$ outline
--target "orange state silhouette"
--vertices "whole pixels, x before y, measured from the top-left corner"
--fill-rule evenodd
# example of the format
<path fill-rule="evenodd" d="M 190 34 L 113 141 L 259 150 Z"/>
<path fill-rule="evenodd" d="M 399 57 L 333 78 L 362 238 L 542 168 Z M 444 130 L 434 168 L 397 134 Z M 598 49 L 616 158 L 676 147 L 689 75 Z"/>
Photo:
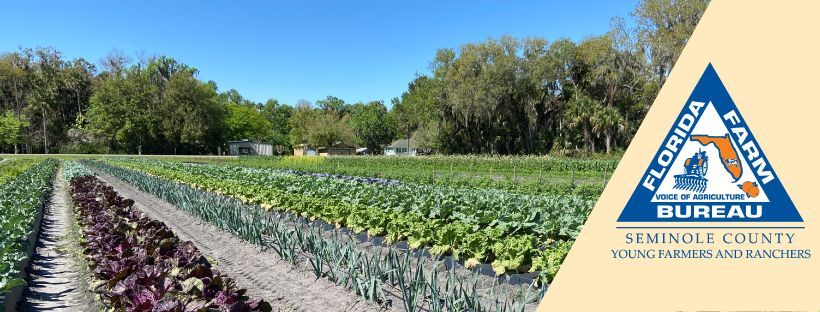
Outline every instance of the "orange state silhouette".
<path fill-rule="evenodd" d="M 712 144 L 717 148 L 724 168 L 734 179 L 736 182 L 741 176 L 743 171 L 742 164 L 727 132 L 726 136 L 691 135 L 690 140 L 699 142 L 701 145 L 706 146 Z"/>
<path fill-rule="evenodd" d="M 756 182 L 746 181 L 743 183 L 738 185 L 738 186 L 747 196 L 748 197 L 754 198 L 758 196 L 760 192 L 759 188 Z"/>

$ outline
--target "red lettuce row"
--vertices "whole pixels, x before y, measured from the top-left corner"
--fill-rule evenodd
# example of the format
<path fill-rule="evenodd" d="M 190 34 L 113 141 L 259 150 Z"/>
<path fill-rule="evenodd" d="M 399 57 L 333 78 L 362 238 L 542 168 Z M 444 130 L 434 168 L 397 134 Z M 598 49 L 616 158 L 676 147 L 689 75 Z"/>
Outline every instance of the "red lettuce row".
<path fill-rule="evenodd" d="M 271 311 L 271 306 L 263 300 L 251 300 L 244 295 L 245 290 L 238 288 L 232 280 L 213 268 L 207 260 L 190 241 L 182 242 L 164 223 L 144 217 L 133 205 L 134 201 L 120 196 L 111 188 L 93 176 L 81 176 L 71 180 L 71 192 L 77 218 L 85 236 L 84 251 L 94 276 L 98 281 L 96 290 L 111 309 L 123 311 Z"/>

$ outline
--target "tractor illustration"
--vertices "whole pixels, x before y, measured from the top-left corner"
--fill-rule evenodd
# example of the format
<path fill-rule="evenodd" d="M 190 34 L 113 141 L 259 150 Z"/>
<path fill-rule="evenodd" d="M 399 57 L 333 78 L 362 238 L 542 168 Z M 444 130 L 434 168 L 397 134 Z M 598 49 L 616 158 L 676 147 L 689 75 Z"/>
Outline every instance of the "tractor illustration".
<path fill-rule="evenodd" d="M 705 151 L 700 151 L 700 150 L 691 157 L 687 159 L 684 164 L 685 174 L 674 175 L 675 181 L 674 189 L 677 189 L 703 193 L 705 191 L 708 180 L 704 177 L 708 171 L 708 157 Z"/>

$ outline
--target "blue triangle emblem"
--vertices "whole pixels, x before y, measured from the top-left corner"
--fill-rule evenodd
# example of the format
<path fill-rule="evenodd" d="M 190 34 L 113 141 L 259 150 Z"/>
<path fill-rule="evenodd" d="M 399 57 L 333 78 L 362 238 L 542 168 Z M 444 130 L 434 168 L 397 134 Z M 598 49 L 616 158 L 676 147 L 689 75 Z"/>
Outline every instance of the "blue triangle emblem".
<path fill-rule="evenodd" d="M 717 74 L 713 66 L 709 64 L 638 184 L 618 220 L 624 222 L 803 222 L 802 218 L 765 155 Z"/>

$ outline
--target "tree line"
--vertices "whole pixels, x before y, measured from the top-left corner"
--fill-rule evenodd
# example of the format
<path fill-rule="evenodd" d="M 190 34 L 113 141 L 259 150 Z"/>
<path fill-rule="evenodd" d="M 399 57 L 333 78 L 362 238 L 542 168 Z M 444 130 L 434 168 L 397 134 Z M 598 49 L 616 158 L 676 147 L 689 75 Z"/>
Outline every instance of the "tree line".
<path fill-rule="evenodd" d="M 304 144 L 314 147 L 327 146 L 339 142 L 358 145 L 377 153 L 394 139 L 415 138 L 423 147 L 447 154 L 542 154 L 556 151 L 611 152 L 627 146 L 708 4 L 702 0 L 642 0 L 632 14 L 636 27 L 628 28 L 623 18 L 613 18 L 609 32 L 581 40 L 505 37 L 438 50 L 427 75 L 418 75 L 401 96 L 391 100 L 389 107 L 380 101 L 349 103 L 332 95 L 313 103 L 303 100 L 291 105 L 271 99 L 262 104 L 246 99 L 235 89 L 220 91 L 215 82 L 199 80 L 197 69 L 167 56 L 139 56 L 136 60 L 116 50 L 95 64 L 82 58 L 68 59 L 53 48 L 22 49 L 0 55 L 0 145 L 2 152 L 56 153 L 214 154 L 225 151 L 226 141 L 248 139 L 274 143 L 279 153 L 288 153 L 293 146 Z"/>

